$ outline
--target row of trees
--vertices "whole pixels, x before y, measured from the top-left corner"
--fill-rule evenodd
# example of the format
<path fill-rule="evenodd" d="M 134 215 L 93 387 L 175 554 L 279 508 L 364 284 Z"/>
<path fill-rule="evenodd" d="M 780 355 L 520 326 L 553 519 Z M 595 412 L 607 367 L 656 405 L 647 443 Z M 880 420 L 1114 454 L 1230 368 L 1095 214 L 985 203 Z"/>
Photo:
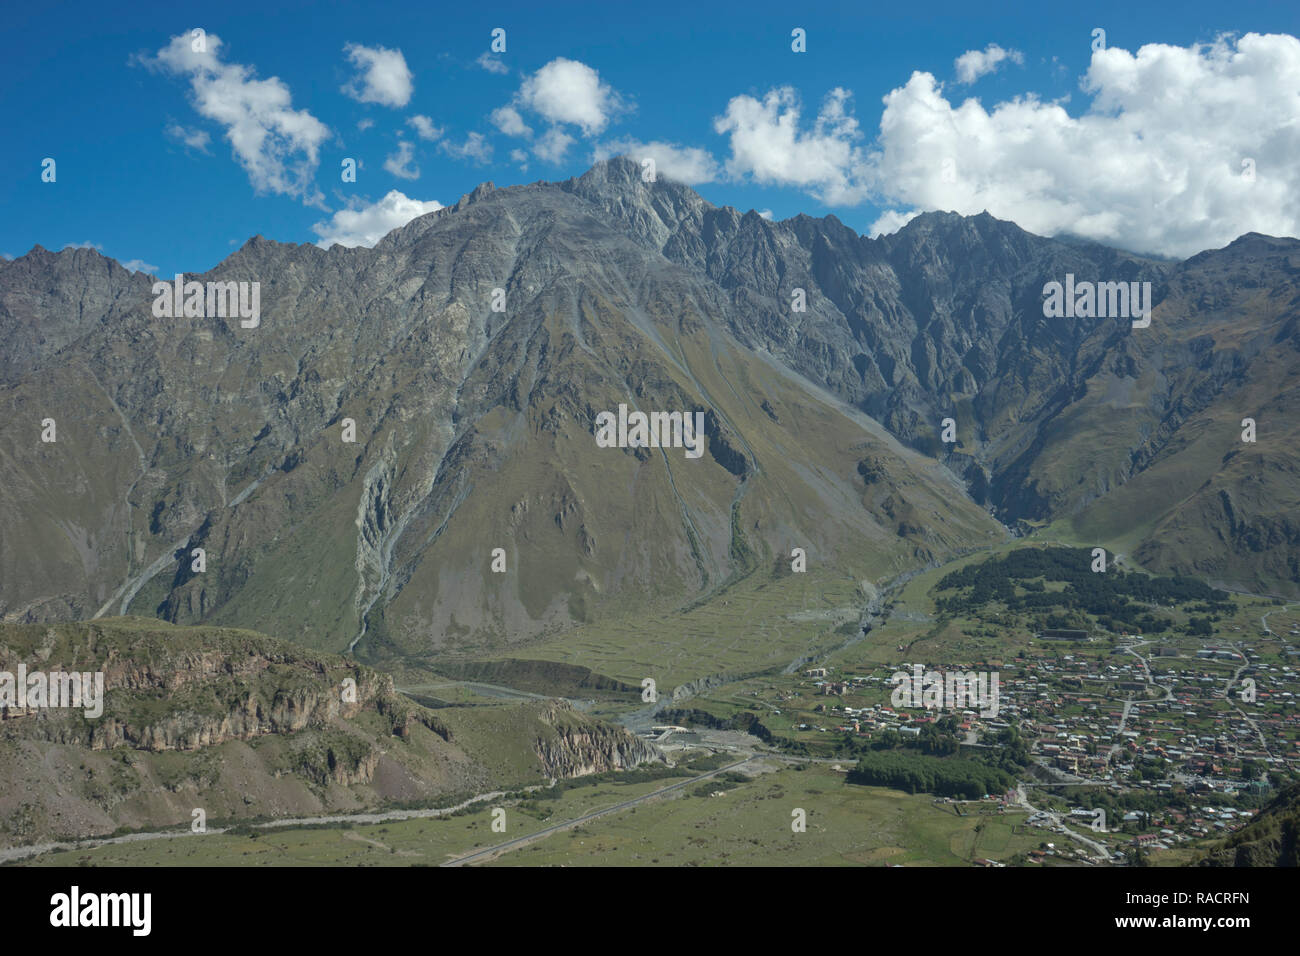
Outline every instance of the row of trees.
<path fill-rule="evenodd" d="M 1228 613 L 1232 608 L 1229 595 L 1196 579 L 1182 576 L 1159 577 L 1123 571 L 1092 572 L 1092 553 L 1086 549 L 1052 548 L 1026 548 L 951 572 L 939 581 L 937 590 L 958 592 L 935 601 L 940 611 L 951 614 L 968 614 L 996 601 L 1005 605 L 1009 610 L 1030 612 L 1063 609 L 1066 613 L 1054 613 L 1047 618 L 1048 626 L 1065 626 L 1081 612 L 1089 614 L 1110 630 L 1127 629 L 1143 633 L 1161 633 L 1173 625 L 1167 617 L 1153 615 L 1146 604 L 1170 606 L 1197 602 L 1196 611 L 1209 614 Z M 1195 633 L 1207 633 L 1210 619 L 1201 618 L 1194 621 Z M 1044 582 L 1064 583 L 1063 591 L 1048 589 Z"/>
<path fill-rule="evenodd" d="M 863 754 L 847 778 L 850 783 L 890 787 L 915 794 L 924 792 L 964 799 L 978 799 L 986 794 L 1004 792 L 1014 784 L 1014 778 L 1004 771 L 981 762 L 959 758 L 943 758 L 902 751 L 877 751 Z"/>

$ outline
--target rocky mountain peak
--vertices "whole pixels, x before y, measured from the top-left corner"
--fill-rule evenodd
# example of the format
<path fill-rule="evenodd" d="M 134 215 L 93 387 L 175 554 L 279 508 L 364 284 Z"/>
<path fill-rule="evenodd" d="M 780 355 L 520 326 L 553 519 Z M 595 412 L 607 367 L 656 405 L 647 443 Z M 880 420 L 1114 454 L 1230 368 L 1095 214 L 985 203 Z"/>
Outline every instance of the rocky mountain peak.
<path fill-rule="evenodd" d="M 261 283 L 261 325 L 246 329 L 229 316 L 153 317 L 149 283 L 90 250 L 35 251 L 0 267 L 0 421 L 4 430 L 0 530 L 6 542 L 61 542 L 54 550 L 7 548 L 0 561 L 0 615 L 35 621 L 136 611 L 183 623 L 252 625 L 336 651 L 421 657 L 460 642 L 492 647 L 598 617 L 632 594 L 668 607 L 703 597 L 798 541 L 861 579 L 987 542 L 1005 524 L 1063 519 L 1132 530 L 1136 515 L 1161 515 L 1133 545 L 1153 567 L 1195 572 L 1214 550 L 1186 545 L 1207 532 L 1233 542 L 1212 568 L 1219 579 L 1300 587 L 1293 455 L 1283 387 L 1300 373 L 1293 242 L 1253 236 L 1175 267 L 1104 248 L 1037 237 L 989 215 L 922 214 L 893 236 L 868 240 L 833 216 L 772 221 L 711 202 L 621 156 L 563 183 L 475 189 L 454 206 L 414 220 L 370 249 L 329 249 L 253 237 L 213 273 Z M 1156 314 L 1148 330 L 1096 310 L 1065 320 L 1045 317 L 1042 288 L 1072 272 L 1081 282 L 1152 282 Z M 698 457 L 675 448 L 597 446 L 596 417 L 620 410 L 704 415 Z M 1247 414 L 1269 424 L 1269 469 L 1228 432 Z M 521 575 L 486 575 L 487 548 L 501 548 Z M 1183 460 L 1195 483 L 1171 496 L 1167 470 Z M 193 573 L 177 557 L 202 546 L 211 557 L 207 572 Z M 57 443 L 38 440 L 43 419 L 58 421 Z M 956 441 L 940 439 L 944 420 L 956 422 Z"/>

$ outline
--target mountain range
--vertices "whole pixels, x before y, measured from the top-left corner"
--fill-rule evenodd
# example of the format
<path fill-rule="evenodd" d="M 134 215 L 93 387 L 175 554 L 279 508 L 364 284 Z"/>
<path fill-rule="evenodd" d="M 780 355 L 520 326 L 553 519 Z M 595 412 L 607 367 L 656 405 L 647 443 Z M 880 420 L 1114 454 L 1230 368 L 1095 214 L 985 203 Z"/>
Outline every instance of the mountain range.
<path fill-rule="evenodd" d="M 34 250 L 0 269 L 0 621 L 26 624 L 143 614 L 178 624 L 252 628 L 311 647 L 379 662 L 498 650 L 569 625 L 707 602 L 744 575 L 788 576 L 796 548 L 810 566 L 874 582 L 1016 535 L 1033 533 L 1111 548 L 1133 564 L 1257 593 L 1300 596 L 1300 241 L 1253 235 L 1175 263 L 1066 238 L 1042 238 L 988 215 L 921 214 L 893 235 L 866 239 L 832 216 L 774 221 L 711 203 L 673 181 L 643 182 L 639 164 L 618 157 L 566 182 L 477 188 L 456 204 L 413 220 L 368 249 L 252 240 L 195 282 L 259 282 L 261 322 L 248 329 L 235 317 L 154 315 L 154 281 L 88 249 Z M 621 405 L 646 412 L 704 413 L 705 453 L 695 460 L 676 447 L 597 447 L 596 417 Z M 1047 318 L 1043 288 L 1068 276 L 1091 282 L 1150 282 L 1155 306 L 1146 329 L 1123 317 Z"/>

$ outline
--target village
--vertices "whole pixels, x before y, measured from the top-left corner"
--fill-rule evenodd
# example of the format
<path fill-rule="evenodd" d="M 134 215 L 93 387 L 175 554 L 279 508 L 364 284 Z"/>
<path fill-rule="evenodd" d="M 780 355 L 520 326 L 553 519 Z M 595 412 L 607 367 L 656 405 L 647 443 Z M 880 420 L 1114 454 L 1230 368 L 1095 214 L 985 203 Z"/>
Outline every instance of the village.
<path fill-rule="evenodd" d="M 1148 854 L 1229 834 L 1246 824 L 1277 787 L 1300 776 L 1300 661 L 1290 648 L 1266 661 L 1246 641 L 1182 640 L 1157 644 L 1127 634 L 1108 647 L 1040 635 L 1033 653 L 958 662 L 940 671 L 922 662 L 904 661 L 858 673 L 841 671 L 832 665 L 809 667 L 792 677 L 795 686 L 750 691 L 768 709 L 763 724 L 811 753 L 849 753 L 856 747 L 918 747 L 927 727 L 946 719 L 964 754 L 995 746 L 1002 733 L 1013 728 L 1027 744 L 1030 763 L 1018 788 L 983 800 L 996 812 L 1027 812 L 1026 825 L 1044 830 L 1044 843 L 1029 859 L 1075 860 L 1123 862 L 1134 849 Z M 953 708 L 951 697 L 939 694 L 925 702 L 903 695 L 909 706 L 897 706 L 899 688 L 925 669 L 927 682 L 974 686 L 977 675 L 999 690 L 993 707 L 973 694 Z M 1070 832 L 1085 835 L 1094 848 L 1049 837 Z M 1103 796 L 1115 809 L 1109 815 L 1095 806 Z"/>

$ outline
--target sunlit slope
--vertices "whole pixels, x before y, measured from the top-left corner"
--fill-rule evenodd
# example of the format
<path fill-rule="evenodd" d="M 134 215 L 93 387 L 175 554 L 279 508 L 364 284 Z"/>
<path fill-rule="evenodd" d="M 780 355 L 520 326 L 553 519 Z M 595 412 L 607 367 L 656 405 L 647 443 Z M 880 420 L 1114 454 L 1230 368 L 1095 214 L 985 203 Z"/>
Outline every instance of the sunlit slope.
<path fill-rule="evenodd" d="M 1060 447 L 1043 456 L 1065 485 L 1083 446 L 1099 461 L 1110 461 L 1122 483 L 1090 490 L 1067 527 L 1080 538 L 1127 553 L 1145 567 L 1200 576 L 1216 583 L 1263 593 L 1293 594 L 1300 572 L 1300 369 L 1297 359 L 1297 296 L 1300 290 L 1252 288 L 1236 272 L 1186 279 L 1153 322 L 1149 337 L 1129 339 L 1123 352 L 1088 381 L 1086 395 L 1078 404 L 1081 424 L 1063 431 Z M 1257 256 L 1278 258 L 1271 245 L 1259 239 Z"/>
<path fill-rule="evenodd" d="M 580 304 L 578 334 L 560 316 L 547 319 L 546 332 L 561 345 L 552 351 L 554 394 L 537 387 L 526 409 L 499 408 L 481 420 L 462 477 L 473 489 L 420 554 L 394 553 L 405 584 L 375 623 L 376 632 L 406 655 L 483 652 L 571 624 L 635 618 L 687 606 L 754 572 L 790 571 L 792 549 L 800 548 L 813 571 L 831 570 L 841 580 L 869 579 L 1004 534 L 936 464 L 900 447 L 870 420 L 780 374 L 719 332 L 711 335 L 686 302 L 675 320 L 649 325 L 626 320 L 620 312 L 633 306 L 596 300 Z M 593 414 L 622 404 L 645 410 L 705 411 L 708 435 L 701 458 L 689 458 L 684 448 L 598 448 L 592 428 Z M 492 549 L 505 551 L 505 572 L 492 573 Z M 426 534 L 421 527 L 410 540 L 419 543 Z"/>
<path fill-rule="evenodd" d="M 1002 534 L 947 470 L 900 445 L 873 420 L 732 334 L 733 298 L 708 278 L 648 250 L 601 218 L 593 205 L 554 186 L 478 190 L 452 209 L 416 220 L 370 250 L 330 250 L 253 240 L 212 274 L 260 278 L 264 313 L 256 330 L 219 317 L 154 318 L 145 284 L 127 288 L 139 301 L 111 324 L 87 323 L 62 353 L 33 355 L 37 370 L 0 396 L 13 407 L 10 470 L 29 507 L 7 511 L 6 539 L 48 541 L 34 570 L 5 580 L 5 614 L 15 619 L 135 612 L 184 623 L 256 626 L 315 647 L 381 659 L 497 651 L 576 624 L 671 611 L 699 601 L 758 569 L 769 575 L 799 547 L 812 571 L 830 571 L 854 585 Z M 597 447 L 596 417 L 623 404 L 634 410 L 704 416 L 696 447 Z M 62 420 L 59 444 L 41 447 L 32 428 L 39 408 Z"/>

